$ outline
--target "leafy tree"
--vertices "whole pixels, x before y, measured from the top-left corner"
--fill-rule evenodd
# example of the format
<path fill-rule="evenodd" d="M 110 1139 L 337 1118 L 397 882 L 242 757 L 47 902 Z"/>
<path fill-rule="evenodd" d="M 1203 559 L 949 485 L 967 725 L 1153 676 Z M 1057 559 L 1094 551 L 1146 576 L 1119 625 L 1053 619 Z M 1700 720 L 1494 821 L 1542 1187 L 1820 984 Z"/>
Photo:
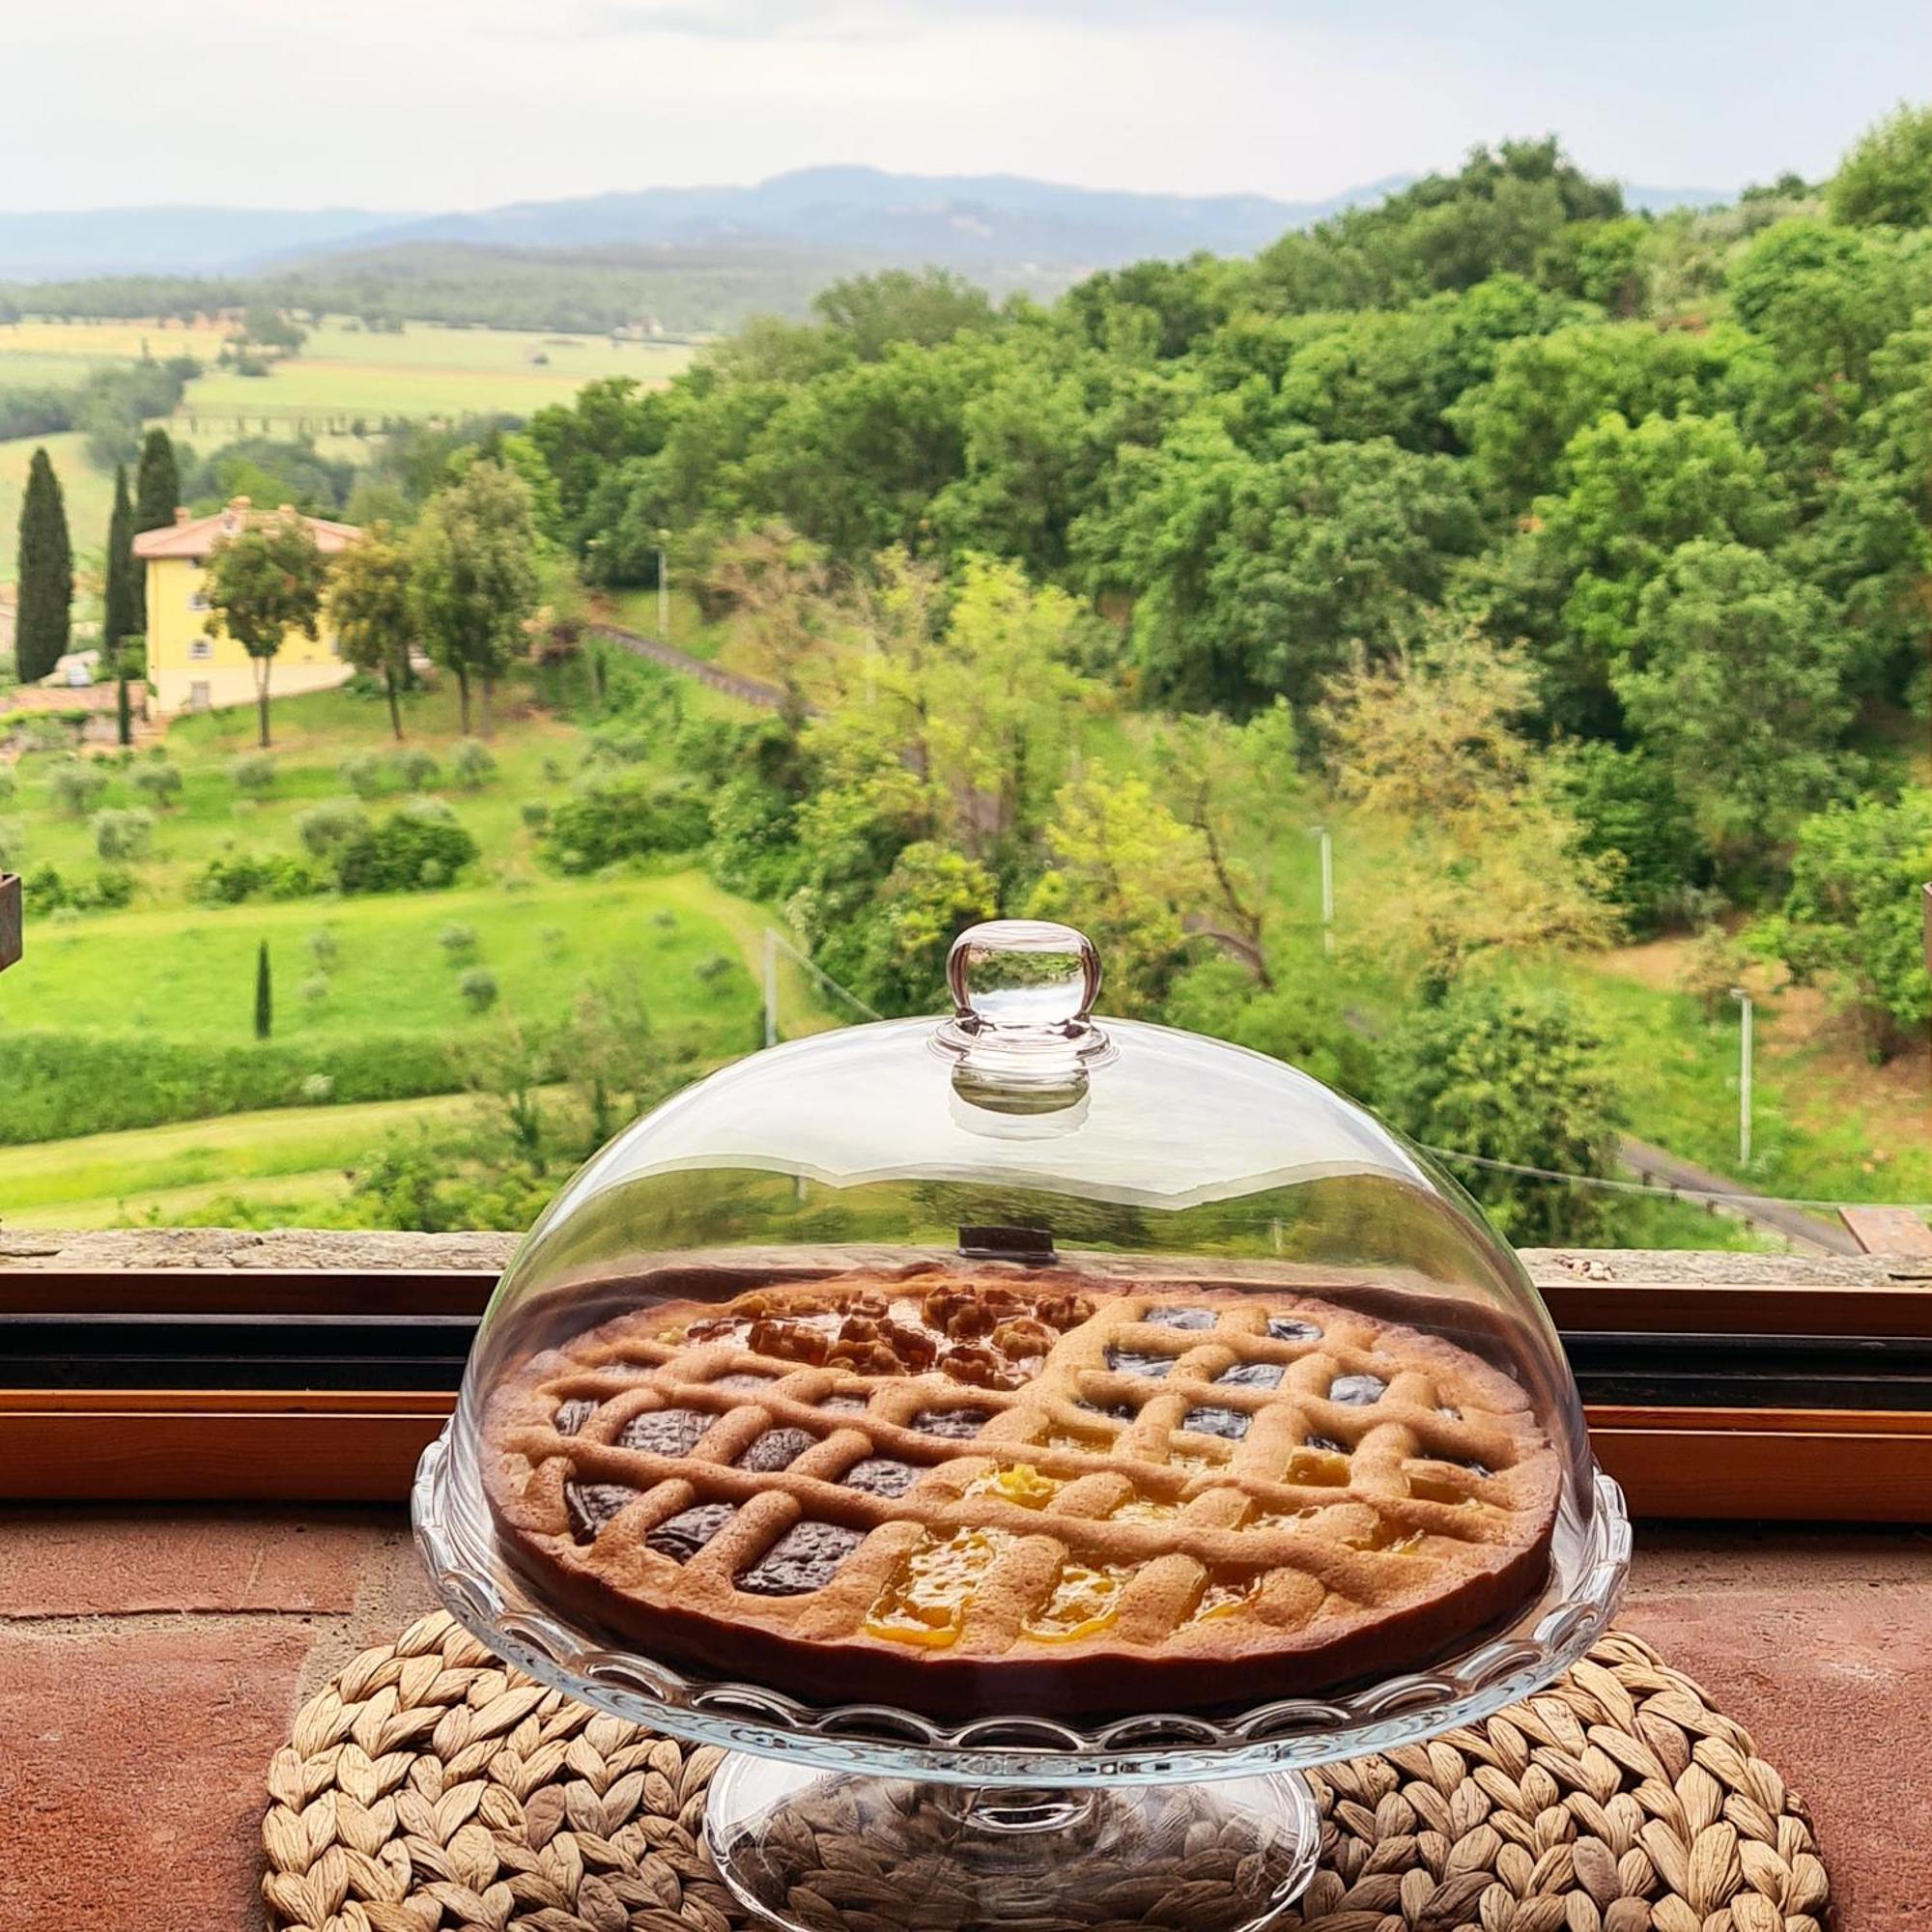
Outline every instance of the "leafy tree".
<path fill-rule="evenodd" d="M 1390 1122 L 1420 1143 L 1489 1160 L 1585 1176 L 1606 1176 L 1614 1166 L 1622 1105 L 1598 1033 L 1560 992 L 1527 990 L 1483 976 L 1460 979 L 1437 1000 L 1415 1006 L 1382 1044 L 1376 1097 Z M 1506 1239 L 1522 1246 L 1588 1244 L 1605 1238 L 1613 1222 L 1609 1196 L 1602 1191 L 1451 1161 L 1452 1171 L 1476 1194 Z"/>
<path fill-rule="evenodd" d="M 1519 725 L 1534 703 L 1534 671 L 1519 653 L 1496 648 L 1473 631 L 1438 624 L 1418 647 L 1385 668 L 1361 664 L 1331 685 L 1320 724 L 1336 792 L 1387 848 L 1383 876 L 1358 911 L 1344 907 L 1343 938 L 1366 956 L 1406 963 L 1430 985 L 1446 985 L 1476 953 L 1594 948 L 1617 935 L 1608 867 L 1583 852 L 1557 764 L 1524 736 Z"/>
<path fill-rule="evenodd" d="M 1455 559 L 1475 554 L 1483 536 L 1477 507 L 1458 466 L 1446 457 L 1417 455 L 1386 440 L 1299 446 L 1265 464 L 1239 451 L 1218 423 L 1189 416 L 1158 449 L 1123 452 L 1115 486 L 1120 510 L 1089 521 L 1082 533 L 1095 590 L 1121 589 L 1134 596 L 1131 640 L 1150 694 L 1185 706 L 1251 707 L 1281 696 L 1298 707 L 1308 704 L 1357 646 L 1384 661 L 1419 633 L 1426 609 L 1442 597 Z"/>
<path fill-rule="evenodd" d="M 1816 220 L 1797 219 L 1776 223 L 1756 239 L 1729 271 L 1728 284 L 1734 313 L 1764 342 L 1794 380 L 1826 391 L 1823 403 L 1833 417 L 1843 412 L 1839 391 L 1863 383 L 1870 357 L 1889 334 L 1910 321 L 1914 288 L 1896 248 L 1886 239 Z"/>
<path fill-rule="evenodd" d="M 1680 546 L 1700 538 L 1770 547 L 1790 529 L 1791 506 L 1772 477 L 1762 452 L 1746 442 L 1729 417 L 1652 416 L 1634 426 L 1611 413 L 1573 438 L 1562 458 L 1563 495 L 1539 500 L 1537 524 L 1505 550 L 1477 601 L 1493 634 L 1522 636 L 1538 648 L 1548 711 L 1557 724 L 1586 735 L 1614 736 L 1620 723 L 1613 673 L 1634 649 L 1639 600 Z"/>
<path fill-rule="evenodd" d="M 1208 897 L 1208 866 L 1200 835 L 1175 817 L 1142 778 L 1111 778 L 1075 781 L 1061 789 L 1046 836 L 1052 862 L 1032 892 L 1029 916 L 1075 921 L 1091 935 L 1107 965 L 1109 1007 L 1128 1014 L 1156 1011 L 1185 961 L 1188 915 Z"/>
<path fill-rule="evenodd" d="M 1560 768 L 1566 794 L 1577 822 L 1577 850 L 1603 863 L 1603 876 L 1634 937 L 1647 937 L 1683 912 L 1690 895 L 1708 880 L 1708 867 L 1697 826 L 1667 765 L 1649 748 L 1621 749 L 1601 740 L 1577 744 Z"/>
<path fill-rule="evenodd" d="M 378 523 L 336 557 L 330 571 L 327 609 L 343 658 L 358 669 L 383 678 L 394 739 L 399 743 L 404 739 L 399 692 L 414 629 L 411 551 L 395 539 L 387 524 Z"/>
<path fill-rule="evenodd" d="M 1733 870 L 1758 865 L 1794 832 L 1798 820 L 1835 791 L 1844 774 L 1837 749 L 1853 709 L 1843 688 L 1849 642 L 1822 593 L 1795 582 L 1771 559 L 1743 546 L 1699 541 L 1681 547 L 1642 595 L 1630 647 L 1614 675 L 1615 689 L 1634 727 L 1664 762 L 1710 847 Z"/>
<path fill-rule="evenodd" d="M 486 731 L 491 687 L 523 643 L 525 625 L 534 611 L 537 598 L 536 545 L 528 488 L 513 470 L 490 462 L 476 462 L 454 483 L 437 494 L 425 506 L 411 540 L 412 596 L 417 630 L 432 658 L 454 673 L 459 685 L 463 735 L 470 735 L 470 677 L 481 680 Z"/>
<path fill-rule="evenodd" d="M 60 657 L 69 651 L 72 584 L 72 555 L 62 490 L 44 447 L 39 447 L 31 458 L 20 512 L 16 556 L 17 597 L 15 624 L 15 658 L 17 673 L 22 683 L 36 682 L 52 672 Z"/>
<path fill-rule="evenodd" d="M 139 611 L 135 585 L 137 565 L 132 554 L 132 512 L 125 465 L 116 465 L 115 488 L 104 556 L 102 639 L 105 663 L 117 665 L 123 640 L 139 632 Z"/>
<path fill-rule="evenodd" d="M 835 336 L 845 337 L 860 361 L 876 361 L 895 343 L 931 348 L 963 332 L 983 330 L 993 324 L 992 306 L 984 292 L 950 270 L 929 267 L 919 270 L 895 269 L 833 282 L 814 298 L 813 310 Z"/>
<path fill-rule="evenodd" d="M 325 587 L 325 564 L 309 526 L 297 515 L 279 513 L 249 524 L 218 540 L 211 553 L 207 569 L 210 629 L 239 641 L 252 660 L 258 702 L 261 747 L 270 746 L 270 685 L 273 660 L 291 630 L 315 639 Z"/>
<path fill-rule="evenodd" d="M 1881 225 L 1906 229 L 1932 227 L 1932 108 L 1902 105 L 1869 129 L 1842 160 L 1826 192 L 1831 212 L 1835 220 L 1856 226 Z"/>
<path fill-rule="evenodd" d="M 719 612 L 729 611 L 739 622 L 753 671 L 781 693 L 780 715 L 789 730 L 799 732 L 813 707 L 812 694 L 829 673 L 838 648 L 833 632 L 842 615 L 832 596 L 831 581 L 820 551 L 784 524 L 769 523 L 745 531 L 718 552 L 704 584 L 707 601 Z"/>
<path fill-rule="evenodd" d="M 1932 875 L 1932 791 L 1912 790 L 1890 803 L 1867 798 L 1849 806 L 1834 806 L 1800 826 L 1792 865 L 1792 883 L 1778 918 L 1769 923 L 1764 938 L 1801 981 L 1823 980 L 1856 1014 L 1874 1058 L 1889 1057 L 1932 1016 L 1932 984 L 1924 966 L 1922 887 Z"/>
<path fill-rule="evenodd" d="M 272 994 L 271 972 L 268 941 L 259 941 L 255 983 L 253 1026 L 256 1039 L 266 1041 L 270 1037 L 272 1031 Z"/>

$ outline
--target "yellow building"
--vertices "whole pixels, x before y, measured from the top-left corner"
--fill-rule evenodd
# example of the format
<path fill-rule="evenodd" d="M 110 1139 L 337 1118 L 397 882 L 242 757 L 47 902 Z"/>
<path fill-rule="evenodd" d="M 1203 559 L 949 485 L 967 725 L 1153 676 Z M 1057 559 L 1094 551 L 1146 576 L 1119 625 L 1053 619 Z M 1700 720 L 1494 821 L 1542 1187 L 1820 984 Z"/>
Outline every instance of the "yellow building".
<path fill-rule="evenodd" d="M 155 693 L 154 712 L 158 716 L 255 702 L 256 691 L 253 662 L 239 641 L 210 630 L 205 565 L 217 542 L 269 513 L 251 511 L 248 497 L 238 497 L 220 512 L 197 520 L 178 508 L 175 525 L 135 535 L 132 548 L 146 574 L 148 676 Z M 315 639 L 292 630 L 272 663 L 271 695 L 289 695 L 333 687 L 351 675 L 325 616 Z M 324 555 L 339 553 L 362 534 L 353 526 L 303 517 Z M 289 505 L 274 514 L 294 515 Z"/>

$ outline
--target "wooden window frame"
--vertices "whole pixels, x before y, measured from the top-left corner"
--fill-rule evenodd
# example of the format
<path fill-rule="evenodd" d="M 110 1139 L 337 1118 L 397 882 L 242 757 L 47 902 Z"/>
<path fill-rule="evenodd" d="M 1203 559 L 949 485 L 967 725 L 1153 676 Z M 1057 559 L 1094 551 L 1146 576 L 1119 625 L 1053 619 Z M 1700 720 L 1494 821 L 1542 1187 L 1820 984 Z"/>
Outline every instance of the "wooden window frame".
<path fill-rule="evenodd" d="M 44 1501 L 160 1500 L 401 1503 L 418 1456 L 454 1408 L 448 1389 L 54 1388 L 0 1388 L 0 1499 Z M 1642 1518 L 1932 1522 L 1932 1411 L 1857 1407 L 1668 1406 L 1586 1403 L 1597 1456 Z M 1579 1334 L 1864 1337 L 1918 1344 L 1932 1342 L 1932 1264 L 1923 1257 L 1820 1263 L 1755 1258 L 1602 1254 L 1526 1257 L 1559 1330 Z M 73 1237 L 94 1255 L 69 1263 L 59 1249 L 14 1267 L 0 1249 L 0 1316 L 97 1319 L 191 1315 L 272 1320 L 336 1314 L 475 1319 L 483 1311 L 499 1262 L 408 1265 L 410 1248 L 437 1238 L 385 1236 L 380 1265 L 273 1264 L 270 1251 L 253 1265 L 117 1264 L 110 1236 Z"/>

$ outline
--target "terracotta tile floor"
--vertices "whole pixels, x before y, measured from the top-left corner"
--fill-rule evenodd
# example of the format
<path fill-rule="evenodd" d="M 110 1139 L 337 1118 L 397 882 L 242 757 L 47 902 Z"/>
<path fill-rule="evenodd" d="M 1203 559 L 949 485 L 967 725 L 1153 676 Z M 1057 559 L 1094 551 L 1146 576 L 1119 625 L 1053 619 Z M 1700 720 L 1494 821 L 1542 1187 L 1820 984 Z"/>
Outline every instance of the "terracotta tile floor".
<path fill-rule="evenodd" d="M 259 1925 L 257 1833 L 264 1769 L 298 1705 L 357 1649 L 391 1634 L 427 1604 L 401 1516 L 373 1511 L 45 1509 L 0 1512 L 0 1932 L 86 1925 L 90 1932 L 201 1932 Z M 1932 1925 L 1932 1537 L 1920 1533 L 1645 1528 L 1624 1621 L 1712 1690 L 1812 1805 L 1846 1932 L 1921 1932 Z"/>

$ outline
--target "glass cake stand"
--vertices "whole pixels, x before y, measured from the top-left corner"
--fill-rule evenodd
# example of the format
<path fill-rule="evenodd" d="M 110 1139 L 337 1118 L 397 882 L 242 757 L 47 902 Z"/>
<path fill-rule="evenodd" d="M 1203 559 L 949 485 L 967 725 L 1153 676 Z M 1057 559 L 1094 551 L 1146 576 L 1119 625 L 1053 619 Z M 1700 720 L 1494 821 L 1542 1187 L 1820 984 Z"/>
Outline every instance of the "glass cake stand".
<path fill-rule="evenodd" d="M 1043 1932 L 1141 1924 L 1202 1932 L 1263 1926 L 1300 1895 L 1317 1865 L 1321 1833 L 1307 1769 L 1427 1739 L 1481 1719 L 1547 1686 L 1605 1632 L 1620 1599 L 1632 1553 L 1630 1526 L 1618 1486 L 1595 1471 L 1587 1516 L 1566 1497 L 1556 1524 L 1547 1587 L 1516 1615 L 1433 1665 L 1322 1698 L 1277 1699 L 1233 1715 L 1148 1712 L 1090 1725 L 995 1714 L 954 1726 L 885 1705 L 812 1706 L 754 1684 L 706 1680 L 619 1646 L 538 1600 L 503 1556 L 461 1435 L 452 1428 L 424 1453 L 412 1498 L 416 1541 L 440 1600 L 487 1648 L 539 1681 L 602 1711 L 727 1753 L 711 1782 L 704 1826 L 710 1853 L 732 1894 L 766 1922 L 803 1932 L 907 1927 L 941 1932 L 1023 1925 Z"/>

